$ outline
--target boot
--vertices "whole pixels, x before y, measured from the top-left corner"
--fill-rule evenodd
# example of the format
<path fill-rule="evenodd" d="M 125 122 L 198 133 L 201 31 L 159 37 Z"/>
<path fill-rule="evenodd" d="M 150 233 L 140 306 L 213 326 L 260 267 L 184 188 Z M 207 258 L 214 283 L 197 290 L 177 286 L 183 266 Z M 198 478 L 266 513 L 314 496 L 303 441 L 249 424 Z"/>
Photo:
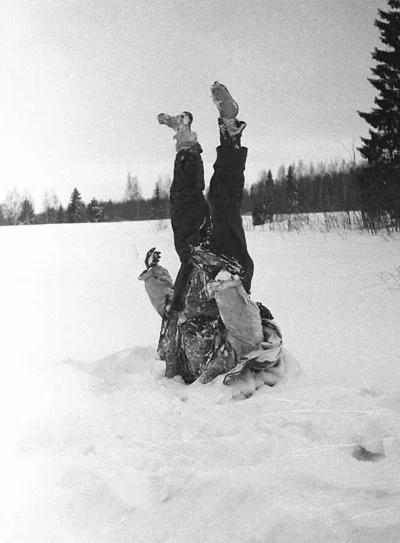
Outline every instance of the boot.
<path fill-rule="evenodd" d="M 185 111 L 177 115 L 173 116 L 163 113 L 158 114 L 158 121 L 160 124 L 164 124 L 171 128 L 175 131 L 174 139 L 176 140 L 176 152 L 186 149 L 191 149 L 197 142 L 197 134 L 191 130 L 191 126 L 193 119 L 193 115 L 189 112 Z"/>
<path fill-rule="evenodd" d="M 215 81 L 211 87 L 212 98 L 215 104 L 219 111 L 220 117 L 227 119 L 235 119 L 237 116 L 239 111 L 239 107 L 236 101 L 232 97 L 227 88 L 222 84 L 217 81 Z"/>
<path fill-rule="evenodd" d="M 243 131 L 246 126 L 245 122 L 237 120 L 237 115 L 239 111 L 239 107 L 236 101 L 234 100 L 226 87 L 217 81 L 215 81 L 211 87 L 212 98 L 219 112 L 220 116 L 218 120 L 220 135 L 221 147 L 229 147 L 237 149 L 241 147 L 241 136 Z"/>

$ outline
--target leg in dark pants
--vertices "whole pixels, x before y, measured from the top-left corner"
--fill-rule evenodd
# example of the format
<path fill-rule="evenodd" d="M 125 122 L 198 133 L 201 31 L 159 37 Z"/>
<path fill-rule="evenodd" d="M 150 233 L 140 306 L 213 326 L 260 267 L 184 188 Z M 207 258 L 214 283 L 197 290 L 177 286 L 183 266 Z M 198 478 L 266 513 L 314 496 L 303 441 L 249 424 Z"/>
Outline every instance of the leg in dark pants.
<path fill-rule="evenodd" d="M 203 192 L 205 186 L 204 181 L 204 172 L 203 163 L 200 155 L 201 151 L 201 145 L 197 144 L 192 150 L 184 150 L 177 153 L 174 166 L 174 173 L 173 180 L 170 191 L 170 209 L 171 221 L 174 237 L 175 248 L 182 263 L 186 262 L 191 245 L 198 245 L 202 240 L 202 235 L 200 228 L 203 224 L 205 220 L 209 221 L 210 215 L 209 207 L 204 197 Z"/>
<path fill-rule="evenodd" d="M 174 166 L 174 176 L 170 191 L 170 207 L 171 221 L 174 237 L 174 244 L 182 264 L 175 282 L 173 305 L 174 309 L 180 309 L 183 302 L 182 297 L 187 279 L 192 269 L 192 265 L 188 261 L 190 247 L 198 245 L 202 242 L 206 228 L 202 227 L 206 221 L 210 222 L 210 210 L 203 194 L 204 186 L 204 172 L 203 163 L 200 155 L 201 151 L 201 146 L 197 144 L 194 148 L 177 153 Z"/>
<path fill-rule="evenodd" d="M 248 252 L 240 211 L 243 195 L 244 181 L 245 183 L 244 173 L 247 154 L 247 147 L 236 148 L 219 146 L 217 150 L 217 157 L 214 167 L 214 172 L 210 184 L 209 199 L 211 207 L 211 215 L 213 226 L 211 237 L 211 244 L 215 251 L 236 258 L 244 269 L 243 285 L 247 292 L 250 292 L 252 278 L 254 270 L 254 264 Z"/>

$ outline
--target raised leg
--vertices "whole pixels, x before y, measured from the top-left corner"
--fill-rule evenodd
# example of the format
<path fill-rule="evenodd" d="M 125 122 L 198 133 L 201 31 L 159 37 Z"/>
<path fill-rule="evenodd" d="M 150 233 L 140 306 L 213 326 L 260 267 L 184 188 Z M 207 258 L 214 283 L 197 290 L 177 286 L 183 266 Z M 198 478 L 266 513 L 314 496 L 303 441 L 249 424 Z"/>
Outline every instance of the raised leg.
<path fill-rule="evenodd" d="M 175 159 L 173 180 L 170 191 L 170 213 L 175 245 L 176 250 L 182 263 L 186 263 L 191 245 L 198 245 L 201 241 L 210 218 L 210 210 L 203 194 L 204 186 L 204 170 L 201 155 L 202 151 L 201 147 L 197 142 L 197 134 L 190 129 L 194 116 L 189 112 L 185 111 L 180 114 L 173 116 L 162 113 L 158 115 L 158 123 L 167 125 L 175 131 L 176 149 L 177 153 Z"/>
<path fill-rule="evenodd" d="M 175 159 L 173 180 L 170 190 L 170 215 L 174 238 L 174 245 L 182 264 L 175 281 L 172 305 L 174 309 L 180 308 L 183 304 L 184 289 L 193 266 L 189 259 L 190 248 L 203 242 L 209 228 L 210 218 L 210 210 L 203 193 L 204 187 L 204 170 L 201 155 L 202 151 L 201 147 L 197 142 L 197 134 L 191 130 L 193 116 L 188 111 L 175 116 L 160 114 L 158 118 L 160 124 L 165 124 L 175 131 L 176 146 L 177 154 Z"/>
<path fill-rule="evenodd" d="M 203 195 L 204 185 L 204 174 L 203 163 L 200 155 L 201 151 L 200 145 L 196 143 L 192 149 L 179 151 L 175 159 L 174 170 L 174 176 L 170 191 L 170 211 L 171 221 L 174 237 L 175 248 L 182 263 L 186 261 L 188 256 L 191 245 L 197 245 L 202 242 L 205 230 L 205 223 L 210 220 L 210 209 Z"/>
<path fill-rule="evenodd" d="M 238 106 L 224 86 L 215 81 L 211 89 L 213 98 L 221 116 L 218 120 L 221 144 L 217 149 L 217 157 L 214 167 L 214 172 L 210 183 L 209 200 L 211 207 L 211 215 L 213 227 L 211 237 L 211 244 L 215 251 L 234 257 L 244 267 L 243 285 L 247 292 L 250 292 L 252 278 L 254 270 L 254 264 L 248 252 L 247 245 L 240 212 L 242 201 L 245 178 L 244 173 L 247 155 L 247 148 L 241 146 L 241 136 L 246 124 L 237 120 Z"/>

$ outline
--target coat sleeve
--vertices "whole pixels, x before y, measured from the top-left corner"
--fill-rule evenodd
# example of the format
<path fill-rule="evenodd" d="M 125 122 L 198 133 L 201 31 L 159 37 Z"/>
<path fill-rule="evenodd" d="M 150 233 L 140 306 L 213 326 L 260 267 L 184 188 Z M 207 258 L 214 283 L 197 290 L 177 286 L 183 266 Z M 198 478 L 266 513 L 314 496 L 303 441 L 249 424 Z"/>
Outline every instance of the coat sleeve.
<path fill-rule="evenodd" d="M 250 299 L 239 279 L 231 277 L 227 280 L 216 281 L 211 286 L 222 319 L 228 332 L 228 338 L 236 353 L 238 359 L 252 350 L 264 339 L 262 324 L 259 308 L 255 302 Z"/>
<path fill-rule="evenodd" d="M 146 291 L 153 306 L 161 317 L 163 314 L 164 308 L 167 295 L 172 295 L 173 291 L 173 281 L 167 269 L 157 264 L 142 272 L 138 278 L 139 280 L 144 281 Z"/>

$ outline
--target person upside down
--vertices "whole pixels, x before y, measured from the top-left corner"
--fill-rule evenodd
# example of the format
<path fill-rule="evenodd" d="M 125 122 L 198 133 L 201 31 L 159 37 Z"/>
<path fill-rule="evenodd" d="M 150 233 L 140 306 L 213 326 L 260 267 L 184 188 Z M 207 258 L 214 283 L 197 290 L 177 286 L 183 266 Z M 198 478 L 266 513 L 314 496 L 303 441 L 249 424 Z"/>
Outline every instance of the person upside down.
<path fill-rule="evenodd" d="M 264 372 L 266 384 L 274 385 L 282 378 L 285 368 L 281 331 L 267 307 L 250 299 L 250 292 L 254 266 L 248 251 L 240 213 L 245 179 L 244 174 L 248 148 L 241 146 L 241 139 L 246 123 L 237 119 L 239 107 L 225 86 L 216 81 L 211 88 L 212 97 L 219 113 L 218 123 L 220 139 L 208 196 L 209 204 L 202 193 L 205 187 L 202 152 L 196 133 L 191 130 L 193 115 L 187 112 L 172 116 L 162 113 L 158 115 L 158 122 L 175 130 L 176 147 L 173 180 L 170 190 L 170 213 L 175 246 L 181 265 L 174 284 L 168 271 L 159 264 L 160 252 L 153 248 L 148 251 L 145 260 L 146 268 L 140 275 L 152 304 L 162 318 L 158 350 L 159 357 L 166 362 L 166 378 L 181 376 L 186 383 L 198 382 L 207 383 L 219 375 L 224 375 L 223 384 L 230 385 L 248 372 Z"/>

